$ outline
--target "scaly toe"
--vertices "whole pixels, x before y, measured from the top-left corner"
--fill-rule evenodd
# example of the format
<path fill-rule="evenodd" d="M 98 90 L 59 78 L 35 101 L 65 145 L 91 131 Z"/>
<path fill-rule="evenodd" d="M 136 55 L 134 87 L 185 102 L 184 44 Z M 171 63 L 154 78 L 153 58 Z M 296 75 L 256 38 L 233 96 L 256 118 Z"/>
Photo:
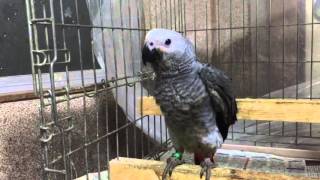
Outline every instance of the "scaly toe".
<path fill-rule="evenodd" d="M 201 177 L 205 174 L 203 173 L 207 174 L 205 176 L 205 180 L 210 180 L 211 174 L 211 169 L 216 167 L 215 163 L 213 162 L 212 162 L 210 158 L 206 158 L 200 165 L 202 167 L 200 173 L 200 178 L 203 178 Z"/>
<path fill-rule="evenodd" d="M 169 175 L 170 176 L 171 176 L 173 171 L 175 167 L 184 163 L 184 161 L 182 160 L 177 159 L 173 158 L 168 158 L 167 160 L 167 164 L 162 175 L 162 180 L 166 180 L 168 173 Z"/>

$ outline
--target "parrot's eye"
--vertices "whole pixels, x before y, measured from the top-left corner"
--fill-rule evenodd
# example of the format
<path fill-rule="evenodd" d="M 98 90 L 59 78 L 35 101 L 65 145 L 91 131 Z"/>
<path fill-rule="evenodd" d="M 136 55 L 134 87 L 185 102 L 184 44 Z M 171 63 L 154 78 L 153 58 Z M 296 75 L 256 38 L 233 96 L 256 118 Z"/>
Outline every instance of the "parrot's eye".
<path fill-rule="evenodd" d="M 150 42 L 150 46 L 153 46 L 153 42 Z"/>
<path fill-rule="evenodd" d="M 169 39 L 168 38 L 165 42 L 165 46 L 166 44 L 167 46 L 171 44 L 171 40 Z"/>

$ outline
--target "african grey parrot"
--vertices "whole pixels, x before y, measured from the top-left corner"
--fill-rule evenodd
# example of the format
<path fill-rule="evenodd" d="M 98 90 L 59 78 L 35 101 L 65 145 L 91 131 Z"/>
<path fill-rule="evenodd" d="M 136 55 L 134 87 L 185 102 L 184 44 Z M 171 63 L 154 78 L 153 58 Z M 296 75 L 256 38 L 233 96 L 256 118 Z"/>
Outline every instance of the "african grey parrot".
<path fill-rule="evenodd" d="M 152 29 L 147 33 L 142 51 L 142 59 L 144 64 L 150 63 L 156 75 L 155 82 L 154 96 L 157 104 L 159 105 L 164 116 L 169 132 L 172 141 L 176 151 L 167 161 L 166 167 L 161 178 L 166 179 L 168 173 L 170 176 L 174 168 L 183 163 L 182 156 L 184 150 L 194 153 L 195 164 L 201 165 L 200 179 L 206 173 L 206 180 L 210 180 L 211 170 L 215 165 L 213 159 L 214 154 L 224 141 L 228 134 L 228 128 L 238 120 L 236 116 L 237 110 L 236 101 L 231 89 L 231 80 L 221 71 L 214 67 L 199 62 L 196 56 L 192 43 L 177 32 L 165 29 Z"/>

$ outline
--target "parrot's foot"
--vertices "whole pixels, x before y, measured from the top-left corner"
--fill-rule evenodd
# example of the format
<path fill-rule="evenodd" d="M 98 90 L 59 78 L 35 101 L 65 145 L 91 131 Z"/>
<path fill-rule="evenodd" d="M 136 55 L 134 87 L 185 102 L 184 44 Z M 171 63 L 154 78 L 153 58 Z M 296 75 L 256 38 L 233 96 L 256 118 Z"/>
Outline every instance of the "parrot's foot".
<path fill-rule="evenodd" d="M 177 152 L 173 154 L 172 157 L 168 158 L 167 160 L 167 164 L 162 175 L 162 180 L 166 180 L 168 173 L 170 177 L 172 174 L 172 172 L 176 166 L 180 165 L 186 162 L 183 161 L 185 160 L 181 160 L 182 154 Z"/>
<path fill-rule="evenodd" d="M 203 178 L 201 177 L 205 174 L 203 173 L 207 174 L 205 176 L 205 180 L 210 180 L 211 174 L 211 169 L 215 168 L 216 166 L 214 162 L 215 161 L 213 161 L 209 158 L 205 158 L 201 163 L 200 165 L 202 169 L 201 168 L 200 174 L 200 178 Z"/>

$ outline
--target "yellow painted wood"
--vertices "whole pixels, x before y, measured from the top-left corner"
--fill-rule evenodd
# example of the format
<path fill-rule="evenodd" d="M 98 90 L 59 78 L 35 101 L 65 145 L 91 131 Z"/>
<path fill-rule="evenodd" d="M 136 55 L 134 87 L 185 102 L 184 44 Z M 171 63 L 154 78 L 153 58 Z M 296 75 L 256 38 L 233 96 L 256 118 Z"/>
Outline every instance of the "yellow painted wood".
<path fill-rule="evenodd" d="M 165 162 L 150 160 L 146 160 L 127 158 L 121 158 L 115 159 L 110 162 L 110 171 L 111 179 L 119 179 L 123 180 L 128 179 L 150 180 L 157 179 L 161 179 L 161 175 L 165 166 Z M 247 170 L 238 169 L 220 168 L 213 168 L 211 180 L 235 180 L 239 179 L 266 180 L 274 179 L 279 180 L 301 180 L 312 179 L 307 177 L 284 175 L 286 174 L 271 173 L 259 172 Z M 199 175 L 200 171 L 200 166 L 191 165 L 187 164 L 183 164 L 175 168 L 171 177 L 170 180 L 195 180 L 200 179 Z"/>
<path fill-rule="evenodd" d="M 260 120 L 292 122 L 317 123 L 320 123 L 320 100 L 309 100 L 277 99 L 237 99 L 238 109 L 239 107 L 239 112 L 237 115 L 238 119 L 253 120 Z M 153 97 L 143 97 L 138 103 L 142 102 L 142 109 L 143 115 L 161 115 L 160 109 L 158 105 L 157 106 Z M 139 105 L 136 107 L 140 108 L 141 106 Z"/>

